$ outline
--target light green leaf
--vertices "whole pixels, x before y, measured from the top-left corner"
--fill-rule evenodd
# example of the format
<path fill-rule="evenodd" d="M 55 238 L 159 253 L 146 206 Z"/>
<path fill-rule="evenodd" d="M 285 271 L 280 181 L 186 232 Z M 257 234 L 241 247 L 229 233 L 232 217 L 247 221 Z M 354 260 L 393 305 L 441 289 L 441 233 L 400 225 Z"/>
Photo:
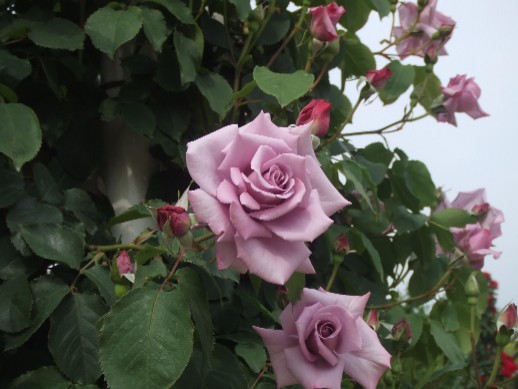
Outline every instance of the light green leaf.
<path fill-rule="evenodd" d="M 366 0 L 342 0 L 339 4 L 343 5 L 346 11 L 340 21 L 340 24 L 347 28 L 348 31 L 353 32 L 357 31 L 363 27 L 367 21 L 369 17 L 371 10 L 371 8 Z"/>
<path fill-rule="evenodd" d="M 466 211 L 462 209 L 452 208 L 447 208 L 431 213 L 430 220 L 434 223 L 445 228 L 456 227 L 463 227 L 467 224 L 471 224 L 477 221 L 476 217 L 472 215 Z"/>
<path fill-rule="evenodd" d="M 46 259 L 53 260 L 63 263 L 77 270 L 84 256 L 84 241 L 80 234 L 68 227 L 61 225 L 46 223 L 27 225 L 19 227 L 23 238 L 35 254 Z"/>
<path fill-rule="evenodd" d="M 29 326 L 30 315 L 33 303 L 33 298 L 29 284 L 24 276 L 18 276 L 4 282 L 0 285 L 0 330 L 7 332 L 18 332 Z"/>
<path fill-rule="evenodd" d="M 64 378 L 56 367 L 52 366 L 47 367 L 44 367 L 25 373 L 16 379 L 9 385 L 9 389 L 50 389 L 48 388 L 57 389 L 68 389 L 72 383 Z"/>
<path fill-rule="evenodd" d="M 392 76 L 388 80 L 384 87 L 380 92 L 379 95 L 384 104 L 390 104 L 397 100 L 412 84 L 414 80 L 415 73 L 413 65 L 403 65 L 398 61 L 392 61 L 388 66 L 393 72 Z"/>
<path fill-rule="evenodd" d="M 89 17 L 85 24 L 85 31 L 90 37 L 94 46 L 106 54 L 111 58 L 113 58 L 115 51 L 123 44 L 134 38 L 142 27 L 142 17 L 140 8 L 134 6 L 130 6 L 125 10 L 117 10 L 107 7 L 100 8 Z"/>
<path fill-rule="evenodd" d="M 69 291 L 69 287 L 60 279 L 51 275 L 45 275 L 31 282 L 32 295 L 34 296 L 34 302 L 31 315 L 29 327 L 18 333 L 5 336 L 5 350 L 15 349 L 25 343 L 40 327 L 52 313 Z"/>
<path fill-rule="evenodd" d="M 178 0 L 146 0 L 144 1 L 158 4 L 162 6 L 166 9 L 180 21 L 185 24 L 189 24 L 193 23 L 193 19 L 189 8 L 185 4 Z"/>
<path fill-rule="evenodd" d="M 428 71 L 425 66 L 415 66 L 414 92 L 413 93 L 417 99 L 420 104 L 428 111 L 432 105 L 438 98 L 442 96 L 441 87 L 441 81 L 435 74 Z"/>
<path fill-rule="evenodd" d="M 202 95 L 206 98 L 212 110 L 218 114 L 222 118 L 223 118 L 231 106 L 233 92 L 232 89 L 226 80 L 221 75 L 214 73 L 204 72 L 198 74 L 195 82 Z"/>
<path fill-rule="evenodd" d="M 111 306 L 115 301 L 114 283 L 111 279 L 109 270 L 107 267 L 99 266 L 93 266 L 86 270 L 84 274 L 89 280 L 93 282 L 98 289 L 101 295 L 105 301 L 107 305 Z"/>
<path fill-rule="evenodd" d="M 253 78 L 257 83 L 258 87 L 266 93 L 274 96 L 283 108 L 293 101 L 304 95 L 312 85 L 314 80 L 314 76 L 305 72 L 300 70 L 290 74 L 272 72 L 267 67 L 261 66 L 255 66 L 253 73 Z"/>
<path fill-rule="evenodd" d="M 23 164 L 33 159 L 41 147 L 42 135 L 39 122 L 35 113 L 28 107 L 22 104 L 16 103 L 6 104 L 0 102 L 0 152 L 4 154 L 12 160 L 17 171 L 19 171 Z"/>
<path fill-rule="evenodd" d="M 154 51 L 161 52 L 163 44 L 167 38 L 170 32 L 168 28 L 164 17 L 161 11 L 155 9 L 151 9 L 145 7 L 141 8 L 144 32 L 153 47 Z"/>
<path fill-rule="evenodd" d="M 193 343 L 193 327 L 190 317 L 190 310 L 181 292 L 177 288 L 168 293 L 159 287 L 135 289 L 130 291 L 114 304 L 110 313 L 105 317 L 101 331 L 100 361 L 109 387 L 115 389 L 139 388 L 154 389 L 170 388 L 179 377 L 187 365 L 192 353 Z"/>
<path fill-rule="evenodd" d="M 28 36 L 36 45 L 53 49 L 79 50 L 83 48 L 83 43 L 85 36 L 83 29 L 69 20 L 56 17 L 43 21 L 34 22 L 29 29 Z"/>
<path fill-rule="evenodd" d="M 24 194 L 24 182 L 23 178 L 20 173 L 10 170 L 4 169 L 0 169 L 0 181 L 2 184 L 2 189 L 0 192 L 0 208 L 4 208 L 12 205 L 18 201 Z"/>
<path fill-rule="evenodd" d="M 66 297 L 52 315 L 50 320 L 51 322 L 48 346 L 58 367 L 70 378 L 75 382 L 84 384 L 93 383 L 102 375 L 98 360 L 99 334 L 95 323 L 106 313 L 107 309 L 98 295 L 74 293 Z"/>

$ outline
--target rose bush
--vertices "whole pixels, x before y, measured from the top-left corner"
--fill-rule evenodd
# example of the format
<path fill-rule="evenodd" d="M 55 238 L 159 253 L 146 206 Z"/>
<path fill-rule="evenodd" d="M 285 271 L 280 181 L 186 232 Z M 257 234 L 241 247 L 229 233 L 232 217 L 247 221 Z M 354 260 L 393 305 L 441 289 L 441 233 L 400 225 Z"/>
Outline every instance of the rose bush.
<path fill-rule="evenodd" d="M 267 347 L 274 371 L 278 388 L 299 383 L 307 389 L 321 388 L 340 389 L 342 378 L 344 372 L 367 389 L 374 389 L 386 369 L 390 367 L 390 355 L 380 343 L 376 334 L 362 318 L 369 295 L 357 296 L 341 295 L 327 292 L 322 289 L 316 290 L 304 288 L 300 300 L 287 306 L 280 315 L 281 330 L 275 330 L 255 327 Z"/>
<path fill-rule="evenodd" d="M 187 144 L 187 167 L 193 179 L 201 188 L 189 192 L 189 200 L 199 222 L 208 224 L 217 237 L 216 248 L 217 263 L 220 269 L 231 267 L 243 273 L 249 271 L 272 283 L 284 284 L 295 271 L 313 274 L 314 270 L 309 259 L 310 252 L 305 243 L 313 240 L 333 224 L 329 216 L 346 206 L 348 202 L 330 182 L 320 168 L 312 147 L 310 124 L 286 128 L 275 126 L 268 113 L 260 113 L 256 119 L 244 126 L 230 125 Z"/>

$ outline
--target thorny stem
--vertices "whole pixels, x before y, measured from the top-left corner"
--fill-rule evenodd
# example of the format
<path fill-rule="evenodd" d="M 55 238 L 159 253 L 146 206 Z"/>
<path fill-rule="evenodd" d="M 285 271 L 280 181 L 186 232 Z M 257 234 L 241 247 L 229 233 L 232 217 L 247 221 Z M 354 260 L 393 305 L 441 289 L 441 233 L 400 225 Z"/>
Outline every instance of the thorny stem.
<path fill-rule="evenodd" d="M 161 286 L 160 285 L 160 290 L 162 290 L 166 283 L 172 278 L 176 271 L 179 265 L 184 258 L 185 254 L 184 248 L 180 248 L 180 250 L 178 254 L 178 256 L 171 270 L 165 278 Z"/>
<path fill-rule="evenodd" d="M 86 246 L 88 251 L 105 252 L 118 250 L 127 249 L 139 250 L 142 248 L 140 245 L 133 243 L 129 243 L 128 244 L 124 244 L 102 245 L 88 245 Z"/>

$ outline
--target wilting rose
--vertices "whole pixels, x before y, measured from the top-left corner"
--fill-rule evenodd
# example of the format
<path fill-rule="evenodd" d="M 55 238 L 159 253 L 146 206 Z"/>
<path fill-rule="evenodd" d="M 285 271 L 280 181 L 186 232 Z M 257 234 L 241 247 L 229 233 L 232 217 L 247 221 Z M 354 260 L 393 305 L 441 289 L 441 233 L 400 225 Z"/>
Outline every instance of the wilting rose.
<path fill-rule="evenodd" d="M 383 88 L 390 77 L 393 73 L 391 69 L 387 65 L 385 67 L 379 70 L 371 70 L 366 72 L 366 77 L 369 82 L 374 88 L 379 89 Z"/>
<path fill-rule="evenodd" d="M 512 303 L 507 305 L 505 309 L 499 314 L 497 321 L 497 329 L 499 330 L 501 326 L 505 326 L 508 329 L 512 329 L 517 326 L 517 319 L 518 321 L 517 312 L 517 308 L 516 304 Z"/>
<path fill-rule="evenodd" d="M 336 25 L 345 12 L 345 8 L 336 4 L 336 1 L 325 6 L 321 6 L 310 8 L 311 16 L 310 31 L 312 36 L 321 41 L 327 42 L 332 41 L 338 38 L 336 29 Z"/>
<path fill-rule="evenodd" d="M 416 55 L 423 56 L 428 46 L 433 45 L 438 56 L 448 54 L 444 48 L 444 44 L 448 41 L 455 23 L 452 19 L 436 10 L 437 0 L 430 0 L 419 15 L 418 10 L 418 6 L 414 3 L 406 2 L 400 3 L 398 10 L 399 14 L 400 26 L 394 28 L 394 36 L 399 39 L 405 35 L 410 31 L 408 37 L 401 39 L 397 45 L 396 49 L 400 57 L 403 59 L 410 55 Z M 447 30 L 450 34 L 444 34 Z"/>
<path fill-rule="evenodd" d="M 295 125 L 301 125 L 311 123 L 311 132 L 318 137 L 324 137 L 327 133 L 329 128 L 330 120 L 331 104 L 323 99 L 314 99 L 304 107 L 300 112 Z"/>
<path fill-rule="evenodd" d="M 347 296 L 327 292 L 322 289 L 316 290 L 304 288 L 299 301 L 286 307 L 280 315 L 281 331 L 254 327 L 262 338 L 268 350 L 278 388 L 294 384 L 300 384 L 306 389 L 323 388 L 340 389 L 344 372 L 354 379 L 365 388 L 374 389 L 386 369 L 390 367 L 390 354 L 383 348 L 376 334 L 362 318 L 369 294 L 362 296 Z"/>
<path fill-rule="evenodd" d="M 181 237 L 189 231 L 191 224 L 190 218 L 186 211 L 183 207 L 170 205 L 166 205 L 157 209 L 157 223 L 159 230 L 167 232 L 170 236 Z"/>
<path fill-rule="evenodd" d="M 491 249 L 492 241 L 491 233 L 488 229 L 484 228 L 478 224 L 469 224 L 462 228 L 450 228 L 456 245 L 466 256 L 473 268 L 478 269 L 482 269 L 484 262 L 484 257 L 487 255 L 492 255 L 496 260 L 501 254 L 501 252 Z"/>
<path fill-rule="evenodd" d="M 133 263 L 132 263 L 129 255 L 126 250 L 122 250 L 118 257 L 116 261 L 118 271 L 120 275 L 127 274 L 133 274 L 134 272 L 134 267 Z"/>
<path fill-rule="evenodd" d="M 287 128 L 277 127 L 271 120 L 269 115 L 261 112 L 257 118 L 245 126 L 229 125 L 188 144 L 186 161 L 189 172 L 200 188 L 189 192 L 189 201 L 199 222 L 207 224 L 217 236 L 216 247 L 217 264 L 220 269 L 232 267 L 241 272 L 249 271 L 269 282 L 283 285 L 293 272 L 314 273 L 309 257 L 310 252 L 304 242 L 311 241 L 324 232 L 332 223 L 329 216 L 349 204 L 340 194 L 321 170 L 313 150 L 310 124 Z"/>
<path fill-rule="evenodd" d="M 451 79 L 446 87 L 441 88 L 443 96 L 443 108 L 442 112 L 439 112 L 436 117 L 439 122 L 447 122 L 456 126 L 457 124 L 455 116 L 455 112 L 465 113 L 474 119 L 490 116 L 482 110 L 478 103 L 481 93 L 480 87 L 475 83 L 473 78 L 467 78 L 466 75 L 458 75 Z"/>

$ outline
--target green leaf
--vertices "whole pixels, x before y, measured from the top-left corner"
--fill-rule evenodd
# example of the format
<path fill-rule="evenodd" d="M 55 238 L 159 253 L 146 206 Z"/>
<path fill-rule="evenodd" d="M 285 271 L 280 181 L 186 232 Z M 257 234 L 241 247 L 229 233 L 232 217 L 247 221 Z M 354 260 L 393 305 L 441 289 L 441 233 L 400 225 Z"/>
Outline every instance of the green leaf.
<path fill-rule="evenodd" d="M 110 228 L 117 224 L 123 223 L 129 221 L 150 217 L 152 216 L 149 211 L 144 204 L 140 203 L 131 207 L 122 213 L 112 218 L 108 222 L 108 228 Z"/>
<path fill-rule="evenodd" d="M 206 291 L 201 279 L 197 273 L 192 268 L 182 268 L 176 272 L 180 289 L 183 293 L 189 305 L 196 328 L 199 339 L 200 339 L 201 347 L 207 358 L 210 357 L 214 343 L 213 328 Z"/>
<path fill-rule="evenodd" d="M 57 368 L 53 366 L 49 366 L 47 367 L 43 367 L 26 373 L 17 378 L 9 385 L 9 389 L 50 389 L 48 388 L 57 389 L 67 389 L 70 387 L 71 383 L 63 377 Z"/>
<path fill-rule="evenodd" d="M 142 26 L 142 17 L 140 8 L 134 6 L 130 6 L 125 10 L 117 10 L 107 7 L 100 8 L 89 17 L 85 24 L 85 31 L 90 37 L 94 46 L 106 54 L 111 58 L 113 58 L 115 51 L 123 44 L 129 41 L 136 36 Z"/>
<path fill-rule="evenodd" d="M 288 13 L 274 13 L 271 17 L 266 28 L 265 28 L 255 44 L 259 46 L 262 45 L 272 45 L 277 43 L 281 41 L 287 34 L 290 28 L 291 23 L 290 18 Z M 245 3 L 247 1 L 236 0 Z"/>
<path fill-rule="evenodd" d="M 8 236 L 2 236 L 0 239 L 0 279 L 10 279 L 19 275 L 28 276 L 42 263 L 35 258 L 25 258 L 15 249 Z"/>
<path fill-rule="evenodd" d="M 75 382 L 84 384 L 93 383 L 102 375 L 98 360 L 99 338 L 99 333 L 96 327 L 96 322 L 106 313 L 107 309 L 98 295 L 74 293 L 66 297 L 60 305 L 51 316 L 51 322 L 48 346 L 58 367 L 70 378 Z"/>
<path fill-rule="evenodd" d="M 0 74 L 3 74 L 7 75 L 16 81 L 20 81 L 27 77 L 32 71 L 32 67 L 30 61 L 25 59 L 21 59 L 15 56 L 9 52 L 5 50 L 0 50 Z"/>
<path fill-rule="evenodd" d="M 406 233 L 414 231 L 418 229 L 424 225 L 428 219 L 426 215 L 413 213 L 409 211 L 404 205 L 398 205 L 394 207 L 390 207 L 391 219 L 393 221 L 394 225 L 399 233 Z M 387 205 L 387 202 L 384 203 Z"/>
<path fill-rule="evenodd" d="M 85 271 L 84 274 L 89 280 L 93 282 L 98 289 L 100 294 L 108 305 L 111 306 L 115 301 L 114 284 L 110 276 L 110 272 L 107 267 L 99 266 L 93 266 Z"/>
<path fill-rule="evenodd" d="M 417 296 L 429 292 L 437 283 L 443 275 L 445 271 L 445 264 L 442 260 L 423 261 L 417 260 L 411 263 L 414 271 L 409 281 L 408 289 L 411 296 Z M 433 298 L 435 294 L 430 294 L 429 299 Z M 420 301 L 423 303 L 428 300 L 424 298 Z"/>
<path fill-rule="evenodd" d="M 152 46 L 155 51 L 161 52 L 163 44 L 166 40 L 170 32 L 168 28 L 164 17 L 161 11 L 154 9 L 150 9 L 142 6 L 141 10 L 142 14 L 143 28 L 145 34 Z"/>
<path fill-rule="evenodd" d="M 79 269 L 79 266 L 84 256 L 84 241 L 80 234 L 68 227 L 61 225 L 47 223 L 27 225 L 19 227 L 23 238 L 35 254 L 46 259 L 53 260 L 63 263 L 75 269 Z"/>
<path fill-rule="evenodd" d="M 353 32 L 357 31 L 363 27 L 367 21 L 369 17 L 371 10 L 370 6 L 366 1 L 362 0 L 343 0 L 340 2 L 346 10 L 346 12 L 340 20 L 340 24 L 347 28 L 348 32 Z"/>
<path fill-rule="evenodd" d="M 389 0 L 370 0 L 371 3 L 374 10 L 375 10 L 379 13 L 380 19 L 390 14 L 390 4 Z"/>
<path fill-rule="evenodd" d="M 5 340 L 5 350 L 13 349 L 18 347 L 25 343 L 38 329 L 52 313 L 69 291 L 69 287 L 60 279 L 51 275 L 45 275 L 31 282 L 32 295 L 34 296 L 34 302 L 31 315 L 29 327 L 18 333 L 11 335 L 6 335 Z"/>
<path fill-rule="evenodd" d="M 161 5 L 179 20 L 185 24 L 190 24 L 194 22 L 190 10 L 185 4 L 178 0 L 144 0 L 147 2 L 155 3 Z"/>
<path fill-rule="evenodd" d="M 154 115 L 150 108 L 147 107 L 144 103 L 138 102 L 126 102 L 119 105 L 122 115 L 127 124 L 135 131 L 140 134 L 148 137 L 152 137 L 155 131 L 156 125 L 156 120 Z"/>
<path fill-rule="evenodd" d="M 24 276 L 18 276 L 4 282 L 0 286 L 0 330 L 7 332 L 18 332 L 29 326 L 30 315 L 33 303 L 33 298 L 29 284 Z"/>
<path fill-rule="evenodd" d="M 429 320 L 430 328 L 430 332 L 434 339 L 437 345 L 443 352 L 452 364 L 465 364 L 465 359 L 464 355 L 462 351 L 458 345 L 455 338 L 453 334 L 446 332 L 442 326 L 438 321 L 433 320 Z"/>
<path fill-rule="evenodd" d="M 425 261 L 433 262 L 436 258 L 436 254 L 435 241 L 431 230 L 428 226 L 424 226 L 416 230 L 411 233 L 411 244 L 414 251 L 418 258 Z"/>
<path fill-rule="evenodd" d="M 437 202 L 437 190 L 426 165 L 419 161 L 410 160 L 408 163 L 405 176 L 405 181 L 408 187 L 415 196 L 420 200 L 420 204 L 422 207 L 427 206 L 434 206 Z"/>
<path fill-rule="evenodd" d="M 4 154 L 12 160 L 17 171 L 19 171 L 23 164 L 33 159 L 41 147 L 42 135 L 39 122 L 35 113 L 28 107 L 22 104 L 16 103 L 6 104 L 0 102 L 0 152 Z"/>
<path fill-rule="evenodd" d="M 418 102 L 428 111 L 432 105 L 438 98 L 442 96 L 441 87 L 441 82 L 439 78 L 432 72 L 428 71 L 425 66 L 415 66 L 414 92 L 413 93 L 417 99 Z"/>
<path fill-rule="evenodd" d="M 56 17 L 44 21 L 40 21 L 32 23 L 28 33 L 28 36 L 36 45 L 53 49 L 78 50 L 82 49 L 85 36 L 83 29 L 69 20 Z"/>
<path fill-rule="evenodd" d="M 369 187 L 373 193 L 376 193 L 376 188 L 370 177 L 369 171 L 364 167 L 359 164 L 355 161 L 351 159 L 343 159 L 342 164 L 343 169 L 342 172 L 348 180 L 349 180 L 353 183 L 354 187 L 365 201 L 366 205 L 370 208 L 373 209 L 369 195 L 364 185 L 365 180 L 369 186 Z"/>
<path fill-rule="evenodd" d="M 193 24 L 193 27 L 189 30 L 187 35 L 179 31 L 175 31 L 173 39 L 180 68 L 180 77 L 182 84 L 186 84 L 196 80 L 197 74 L 197 70 L 200 66 L 203 53 L 203 34 L 199 27 Z"/>
<path fill-rule="evenodd" d="M 46 166 L 39 162 L 33 165 L 33 173 L 34 181 L 37 190 L 42 201 L 51 204 L 56 205 L 60 205 L 63 200 L 63 196 L 58 187 L 56 182 L 54 178 Z"/>
<path fill-rule="evenodd" d="M 287 296 L 288 294 L 288 300 L 292 303 L 294 303 L 300 299 L 303 290 L 305 286 L 305 274 L 298 272 L 294 272 L 285 284 L 288 291 Z"/>
<path fill-rule="evenodd" d="M 231 3 L 235 6 L 238 16 L 241 21 L 246 21 L 247 18 L 251 11 L 251 6 L 249 1 L 237 0 L 230 0 L 230 4 Z"/>
<path fill-rule="evenodd" d="M 235 346 L 235 354 L 244 359 L 247 364 L 254 373 L 259 373 L 262 369 L 267 360 L 267 356 L 263 346 L 261 345 L 250 343 L 240 343 Z"/>
<path fill-rule="evenodd" d="M 260 89 L 266 93 L 275 97 L 283 108 L 293 101 L 306 94 L 306 93 L 312 85 L 314 80 L 314 76 L 303 71 L 299 70 L 290 74 L 272 72 L 267 67 L 261 66 L 255 66 L 253 73 L 253 77 Z"/>
<path fill-rule="evenodd" d="M 20 173 L 10 170 L 4 169 L 0 169 L 0 181 L 2 184 L 2 189 L 0 192 L 0 208 L 4 208 L 12 205 L 18 201 L 24 194 L 24 182 L 23 178 Z"/>
<path fill-rule="evenodd" d="M 65 191 L 64 209 L 73 213 L 76 218 L 84 224 L 86 230 L 92 235 L 97 229 L 97 211 L 95 206 L 89 195 L 83 190 L 76 188 L 72 188 Z"/>
<path fill-rule="evenodd" d="M 131 290 L 115 303 L 110 313 L 105 317 L 101 331 L 100 361 L 109 387 L 116 389 L 137 388 L 160 389 L 172 386 L 185 368 L 191 356 L 193 344 L 193 327 L 190 317 L 190 310 L 181 292 L 177 288 L 168 293 L 161 288 L 142 288 Z"/>
<path fill-rule="evenodd" d="M 135 281 L 132 288 L 139 288 L 143 287 L 148 280 L 154 279 L 160 277 L 164 277 L 167 273 L 167 269 L 164 263 L 160 260 L 151 260 L 149 264 L 144 266 L 138 266 L 135 275 Z"/>
<path fill-rule="evenodd" d="M 430 221 L 440 226 L 445 228 L 456 227 L 464 227 L 465 225 L 474 223 L 477 221 L 476 217 L 472 215 L 466 211 L 462 209 L 452 208 L 446 208 L 433 212 L 430 217 Z"/>
<path fill-rule="evenodd" d="M 381 260 L 379 253 L 374 246 L 369 238 L 362 232 L 358 229 L 351 229 L 348 234 L 351 241 L 351 246 L 356 249 L 361 253 L 366 250 L 370 257 L 373 265 L 379 276 L 383 282 L 384 276 L 384 272 Z"/>
<path fill-rule="evenodd" d="M 157 247 L 149 245 L 142 245 L 140 249 L 137 253 L 135 257 L 135 262 L 139 265 L 143 265 L 152 258 L 158 255 L 164 254 L 168 251 L 161 247 Z"/>
<path fill-rule="evenodd" d="M 403 65 L 398 61 L 393 61 L 387 66 L 392 70 L 393 74 L 387 81 L 384 87 L 380 92 L 379 95 L 384 104 L 390 104 L 396 101 L 412 84 L 414 80 L 415 73 L 413 65 Z"/>
<path fill-rule="evenodd" d="M 365 45 L 357 39 L 345 39 L 343 42 L 345 50 L 344 60 L 342 64 L 343 77 L 362 76 L 368 71 L 376 68 L 376 62 L 372 53 L 368 46 Z"/>
<path fill-rule="evenodd" d="M 47 223 L 60 224 L 63 222 L 63 217 L 59 209 L 53 206 L 44 204 L 31 197 L 25 197 L 9 210 L 6 219 L 7 224 L 10 230 L 14 232 L 19 230 L 20 226 L 31 224 Z"/>
<path fill-rule="evenodd" d="M 232 89 L 226 80 L 219 74 L 207 72 L 198 73 L 195 82 L 202 95 L 206 98 L 212 110 L 218 114 L 222 119 L 231 107 L 233 93 Z"/>

